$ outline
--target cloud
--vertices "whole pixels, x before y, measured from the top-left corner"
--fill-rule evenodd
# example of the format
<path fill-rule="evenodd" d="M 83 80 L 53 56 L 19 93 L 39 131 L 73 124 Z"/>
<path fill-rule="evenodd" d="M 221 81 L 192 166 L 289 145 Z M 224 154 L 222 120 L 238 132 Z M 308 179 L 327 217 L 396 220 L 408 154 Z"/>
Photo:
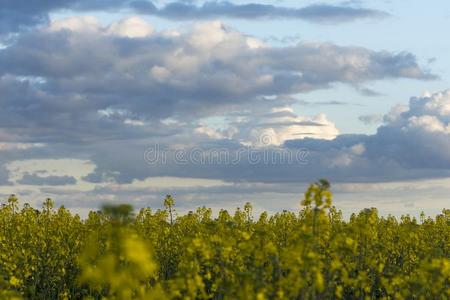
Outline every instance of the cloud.
<path fill-rule="evenodd" d="M 12 184 L 9 180 L 9 172 L 3 164 L 6 163 L 1 161 L 0 162 L 0 186 L 10 185 Z"/>
<path fill-rule="evenodd" d="M 19 184 L 25 185 L 48 186 L 54 186 L 73 185 L 77 183 L 77 181 L 74 177 L 70 176 L 47 176 L 43 177 L 38 175 L 39 174 L 34 174 L 26 173 L 21 179 L 16 182 Z"/>
<path fill-rule="evenodd" d="M 102 10 L 110 8 L 120 8 L 128 1 L 120 0 L 107 1 L 101 0 L 74 0 L 49 0 L 27 1 L 3 0 L 0 9 L 0 37 L 11 33 L 24 31 L 39 25 L 45 25 L 49 23 L 49 13 L 55 11 L 65 9 L 84 10 L 94 10 L 98 9 Z"/>
<path fill-rule="evenodd" d="M 36 147 L 42 147 L 45 145 L 36 143 L 35 144 L 31 143 L 0 143 L 0 152 L 3 151 L 20 150 L 24 150 Z"/>
<path fill-rule="evenodd" d="M 84 142 L 101 139 L 124 139 L 163 136 L 177 133 L 200 117 L 210 116 L 259 103 L 266 97 L 288 95 L 330 87 L 333 83 L 344 83 L 355 86 L 363 82 L 388 78 L 409 78 L 423 80 L 434 79 L 434 75 L 421 68 L 412 54 L 404 52 L 399 53 L 379 52 L 357 47 L 343 47 L 328 43 L 302 43 L 287 47 L 269 47 L 262 42 L 230 28 L 220 22 L 198 23 L 183 31 L 167 30 L 156 32 L 151 25 L 136 17 L 128 18 L 104 27 L 93 17 L 73 17 L 54 22 L 47 27 L 31 33 L 21 35 L 15 43 L 0 51 L 0 91 L 3 96 L 0 101 L 3 109 L 0 113 L 0 128 L 8 128 L 9 134 L 16 134 L 28 142 Z M 168 118 L 184 122 L 184 126 L 167 125 L 162 122 Z"/>
<path fill-rule="evenodd" d="M 388 14 L 379 10 L 358 8 L 347 6 L 339 6 L 323 4 L 317 5 L 312 5 L 301 8 L 294 8 L 282 7 L 271 5 L 253 3 L 245 4 L 236 4 L 226 1 L 210 1 L 198 6 L 193 3 L 188 3 L 179 1 L 170 3 L 158 9 L 153 3 L 146 1 L 135 1 L 130 4 L 138 12 L 173 19 L 191 19 L 218 18 L 222 17 L 248 19 L 272 18 L 297 19 L 318 23 L 336 23 L 353 21 L 359 19 L 376 19 L 388 16 Z"/>
<path fill-rule="evenodd" d="M 228 127 L 220 129 L 213 128 L 201 123 L 194 129 L 197 134 L 205 136 L 212 140 L 229 139 L 238 141 L 244 145 L 249 145 L 257 147 L 270 146 L 280 146 L 287 140 L 309 137 L 320 139 L 333 139 L 340 133 L 335 125 L 327 119 L 326 115 L 322 114 L 314 116 L 298 116 L 290 106 L 277 106 L 269 109 L 268 111 L 263 109 L 255 109 L 249 113 L 243 112 L 236 116 L 228 116 Z"/>
<path fill-rule="evenodd" d="M 288 140 L 310 137 L 318 139 L 333 139 L 340 133 L 335 125 L 327 119 L 327 117 L 323 114 L 311 117 L 297 116 L 292 108 L 288 106 L 273 107 L 268 111 L 254 111 L 243 119 L 237 120 L 230 123 L 235 132 L 230 138 L 236 139 L 245 144 L 250 144 L 254 146 L 269 146 L 274 145 L 279 146 Z"/>
<path fill-rule="evenodd" d="M 109 26 L 108 33 L 113 34 L 124 37 L 133 38 L 140 38 L 149 36 L 153 33 L 154 29 L 153 27 L 139 17 L 130 17 L 117 22 L 116 22 Z"/>
<path fill-rule="evenodd" d="M 370 143 L 371 146 L 377 154 L 371 152 L 371 155 L 381 155 L 393 158 L 403 166 L 409 168 L 418 168 L 444 171 L 450 167 L 450 154 L 445 150 L 450 148 L 450 90 L 445 91 L 418 97 L 411 97 L 408 107 L 400 110 L 396 109 L 385 120 L 390 121 L 385 125 L 380 127 Z"/>
<path fill-rule="evenodd" d="M 447 176 L 448 154 L 441 149 L 448 149 L 448 123 L 447 92 L 411 100 L 409 106 L 397 108 L 383 118 L 385 122 L 374 136 L 338 136 L 338 129 L 324 116 L 300 116 L 289 108 L 296 101 L 293 95 L 331 86 L 335 83 L 344 83 L 358 88 L 361 83 L 388 78 L 434 79 L 434 75 L 420 68 L 413 54 L 381 52 L 355 47 L 343 47 L 328 43 L 302 43 L 287 47 L 269 47 L 262 42 L 232 29 L 219 22 L 193 24 L 191 28 L 180 31 L 173 30 L 155 31 L 151 25 L 135 17 L 104 26 L 91 17 L 78 17 L 55 22 L 35 32 L 23 35 L 12 45 L 0 51 L 0 90 L 1 94 L 0 129 L 4 143 L 20 145 L 45 144 L 13 154 L 12 148 L 3 159 L 4 163 L 22 158 L 71 158 L 88 159 L 96 165 L 96 170 L 85 177 L 86 181 L 128 183 L 154 176 L 164 176 L 208 178 L 233 182 L 309 182 L 311 178 L 326 177 L 339 182 L 372 182 Z M 225 149 L 233 153 L 249 145 L 245 154 L 255 151 L 260 154 L 278 155 L 280 150 L 302 155 L 301 149 L 307 149 L 307 164 L 264 164 L 245 159 L 234 165 L 202 165 L 191 163 L 181 166 L 171 161 L 164 165 L 147 165 L 144 160 L 144 151 L 155 143 L 189 150 L 198 147 L 207 152 L 216 149 Z M 201 119 L 218 116 L 225 118 L 225 127 L 219 130 L 202 123 Z M 262 136 L 269 137 L 269 143 L 258 144 Z M 3 171 L 4 182 L 8 175 Z"/>
<path fill-rule="evenodd" d="M 177 164 L 170 160 L 165 164 L 146 164 L 143 153 L 145 147 L 153 146 L 135 141 L 100 141 L 88 147 L 73 145 L 72 154 L 87 150 L 98 167 L 85 179 L 90 180 L 96 178 L 102 185 L 87 192 L 76 189 L 66 190 L 57 187 L 41 189 L 41 194 L 58 195 L 59 203 L 71 207 L 98 207 L 99 203 L 129 201 L 138 207 L 152 206 L 159 207 L 165 194 L 172 193 L 179 202 L 178 206 L 181 210 L 209 204 L 227 208 L 240 206 L 247 201 L 253 201 L 262 209 L 273 211 L 281 209 L 297 209 L 298 198 L 308 183 L 320 177 L 327 177 L 333 181 L 337 205 L 347 211 L 365 207 L 369 201 L 385 201 L 377 204 L 386 213 L 405 213 L 405 205 L 415 205 L 409 211 L 425 210 L 429 213 L 436 213 L 445 203 L 448 191 L 439 189 L 450 176 L 449 137 L 450 109 L 450 90 L 411 98 L 407 106 L 394 108 L 385 118 L 385 123 L 379 127 L 377 133 L 372 135 L 340 135 L 331 140 L 305 138 L 285 142 L 284 146 L 246 147 L 233 139 L 210 137 L 191 135 L 185 138 L 178 136 L 171 138 L 169 145 L 178 149 L 189 148 L 189 141 L 204 151 L 224 149 L 230 152 L 246 149 L 256 155 L 271 155 L 285 151 L 296 151 L 307 148 L 306 164 L 267 163 L 261 160 L 257 164 L 246 156 L 236 164 L 213 163 L 209 164 L 187 163 Z M 19 156 L 35 155 L 32 151 L 44 151 L 44 147 L 17 150 L 22 152 Z M 434 185 L 415 181 L 442 177 Z M 165 182 L 151 179 L 156 176 L 173 176 Z M 206 178 L 206 181 L 193 179 L 196 188 L 189 188 L 189 178 Z M 15 151 L 9 148 L 1 158 L 4 159 Z M 135 179 L 147 179 L 144 184 L 137 184 Z M 273 118 L 273 111 L 266 113 L 268 119 Z M 61 153 L 62 149 L 52 149 L 57 153 Z M 426 199 L 433 194 L 433 200 Z M 112 181 L 104 186 L 107 179 Z M 290 117 L 298 117 L 291 113 Z"/>
<path fill-rule="evenodd" d="M 39 12 L 31 13 L 19 11 L 2 7 L 0 10 L 0 36 L 15 32 L 19 32 L 31 27 L 48 22 L 50 17 L 45 13 Z"/>
<path fill-rule="evenodd" d="M 325 114 L 320 114 L 313 116 L 301 116 L 297 115 L 291 105 L 293 99 L 281 97 L 275 100 L 262 100 L 257 107 L 248 107 L 242 106 L 240 110 L 231 112 L 225 115 L 226 119 L 226 124 L 220 128 L 214 128 L 200 122 L 195 129 L 195 133 L 201 136 L 214 140 L 228 139 L 237 141 L 244 145 L 251 145 L 256 147 L 267 146 L 280 146 L 287 140 L 309 137 L 320 139 L 333 139 L 340 133 L 333 122 L 328 120 Z"/>
<path fill-rule="evenodd" d="M 363 95 L 369 97 L 375 97 L 382 96 L 383 94 L 368 88 L 362 87 L 361 87 L 357 90 Z"/>
<path fill-rule="evenodd" d="M 312 106 L 361 106 L 364 104 L 350 102 L 342 101 L 338 101 L 334 100 L 330 101 L 313 101 L 297 100 L 296 102 L 303 105 Z"/>
<path fill-rule="evenodd" d="M 199 141 L 197 136 L 195 146 L 181 142 L 172 150 L 177 150 L 180 155 L 177 159 L 171 151 L 166 161 L 148 164 L 143 163 L 141 146 L 129 144 L 125 147 L 118 146 L 117 153 L 107 153 L 101 152 L 93 158 L 97 166 L 96 170 L 85 179 L 100 182 L 106 178 L 119 183 L 129 183 L 136 179 L 143 179 L 154 176 L 195 177 L 223 180 L 229 182 L 263 182 L 268 183 L 309 182 L 314 178 L 328 177 L 332 182 L 374 183 L 450 177 L 450 157 L 447 149 L 450 149 L 450 90 L 426 96 L 411 98 L 408 108 L 390 114 L 389 121 L 379 127 L 375 135 L 341 135 L 329 140 L 306 137 L 302 139 L 288 140 L 281 146 L 276 146 L 272 143 L 263 147 L 259 145 L 247 147 L 239 142 L 238 130 L 233 138 L 218 139 L 210 135 Z M 159 151 L 163 152 L 173 144 L 167 145 L 161 144 Z M 289 111 L 281 111 L 285 114 L 292 116 Z M 204 160 L 199 159 L 201 153 Z M 245 125 L 240 129 L 245 131 Z M 295 160 L 300 155 L 300 160 Z"/>
<path fill-rule="evenodd" d="M 93 17 L 74 17 L 54 22 L 34 32 L 23 34 L 10 46 L 0 51 L 0 106 L 0 133 L 3 143 L 22 145 L 45 145 L 19 151 L 2 151 L 3 163 L 23 159 L 64 158 L 89 159 L 97 168 L 83 179 L 95 183 L 108 182 L 128 183 L 154 176 L 193 177 L 230 181 L 271 182 L 306 182 L 325 175 L 336 181 L 370 181 L 443 175 L 443 169 L 413 170 L 403 160 L 407 157 L 393 150 L 375 148 L 381 132 L 394 130 L 399 119 L 398 110 L 387 116 L 389 127 L 380 127 L 377 136 L 340 136 L 336 127 L 325 115 L 302 116 L 292 110 L 296 94 L 330 87 L 335 83 L 343 83 L 358 88 L 362 83 L 389 78 L 434 79 L 434 75 L 419 66 L 414 55 L 405 52 L 393 53 L 357 47 L 344 47 L 328 43 L 300 43 L 294 46 L 270 47 L 263 42 L 232 29 L 220 22 L 197 23 L 182 30 L 155 31 L 151 25 L 136 17 L 128 18 L 109 25 L 102 25 Z M 164 165 L 147 165 L 144 160 L 144 151 L 155 143 L 174 148 L 193 149 L 197 146 L 206 151 L 225 149 L 235 153 L 244 147 L 247 155 L 253 151 L 277 155 L 280 150 L 301 156 L 303 148 L 308 149 L 308 164 L 255 164 L 248 158 L 235 165 L 202 165 L 191 163 L 181 166 L 171 161 Z M 439 116 L 425 118 L 424 114 L 419 113 L 408 123 L 411 131 L 421 128 L 431 133 L 430 142 L 438 134 L 444 134 L 446 125 Z M 220 116 L 226 122 L 221 129 L 213 128 L 201 120 Z M 398 140 L 381 140 L 378 144 L 387 147 Z M 270 140 L 261 144 L 262 135 Z M 401 129 L 395 136 L 402 134 L 408 129 Z M 9 175 L 3 172 L 3 183 Z"/>
<path fill-rule="evenodd" d="M 216 183 L 209 185 L 196 185 L 190 188 L 188 184 L 179 187 L 163 185 L 159 187 L 160 180 L 150 179 L 146 181 L 144 186 L 136 184 L 130 185 L 122 185 L 112 184 L 85 192 L 57 187 L 44 187 L 40 189 L 40 193 L 55 198 L 58 205 L 63 205 L 85 216 L 85 210 L 80 211 L 79 207 L 95 209 L 99 207 L 101 203 L 121 203 L 125 201 L 132 204 L 137 208 L 144 207 L 161 208 L 166 193 L 174 196 L 178 213 L 183 213 L 206 205 L 213 208 L 215 214 L 221 209 L 228 209 L 233 211 L 237 207 L 242 207 L 247 202 L 251 202 L 257 214 L 265 210 L 274 213 L 284 210 L 298 211 L 301 197 L 308 184 L 298 183 Z M 438 180 L 410 181 L 387 183 L 332 184 L 334 199 L 333 203 L 339 208 L 343 210 L 344 217 L 348 217 L 352 212 L 356 212 L 367 207 L 369 203 L 378 208 L 383 215 L 391 214 L 397 216 L 409 213 L 416 216 L 422 211 L 429 215 L 439 214 L 448 201 L 448 178 Z M 182 184 L 188 180 L 183 178 L 166 178 L 171 182 L 176 182 L 180 179 Z M 19 194 L 21 199 L 23 194 Z"/>
<path fill-rule="evenodd" d="M 176 1 L 157 7 L 153 1 L 141 0 L 56 0 L 22 1 L 4 0 L 0 8 L 0 35 L 15 32 L 19 32 L 35 26 L 48 24 L 50 13 L 62 10 L 88 12 L 86 11 L 131 10 L 139 14 L 148 14 L 175 20 L 220 18 L 224 17 L 233 18 L 252 19 L 269 18 L 298 19 L 318 23 L 333 23 L 347 22 L 359 19 L 376 19 L 388 16 L 387 13 L 377 10 L 350 6 L 320 5 L 312 5 L 301 8 L 292 8 L 254 3 L 244 4 L 236 4 L 226 1 L 208 1 L 199 6 L 190 1 Z"/>
<path fill-rule="evenodd" d="M 411 98 L 408 107 L 395 107 L 384 119 L 386 123 L 379 127 L 376 134 L 367 136 L 354 136 L 352 142 L 347 144 L 343 147 L 340 137 L 328 142 L 320 142 L 292 141 L 287 144 L 298 147 L 305 147 L 324 154 L 331 149 L 340 150 L 336 158 L 335 164 L 349 162 L 342 168 L 343 174 L 348 172 L 348 176 L 360 173 L 360 180 L 375 180 L 386 181 L 434 177 L 444 177 L 449 176 L 450 156 L 447 150 L 450 146 L 450 90 Z M 363 144 L 365 150 L 362 154 L 356 155 L 343 151 L 356 144 Z M 373 174 L 363 174 L 372 170 Z M 341 180 L 347 180 L 343 176 Z"/>
<path fill-rule="evenodd" d="M 380 114 L 371 114 L 367 115 L 362 115 L 357 118 L 366 125 L 378 124 L 382 122 L 383 118 L 384 117 Z"/>

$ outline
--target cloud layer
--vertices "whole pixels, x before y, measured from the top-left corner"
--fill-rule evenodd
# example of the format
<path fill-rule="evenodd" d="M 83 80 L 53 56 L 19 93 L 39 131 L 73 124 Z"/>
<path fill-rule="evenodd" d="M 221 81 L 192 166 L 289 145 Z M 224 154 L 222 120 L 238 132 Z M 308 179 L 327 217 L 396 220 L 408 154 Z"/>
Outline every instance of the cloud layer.
<path fill-rule="evenodd" d="M 187 1 L 174 1 L 158 7 L 153 1 L 141 0 L 52 0 L 26 1 L 4 0 L 0 8 L 0 35 L 20 31 L 34 26 L 49 23 L 49 13 L 61 10 L 86 11 L 131 10 L 138 14 L 147 14 L 175 20 L 220 18 L 224 17 L 248 19 L 271 18 L 280 18 L 297 19 L 319 23 L 333 23 L 346 22 L 361 19 L 386 17 L 387 13 L 381 11 L 356 7 L 331 5 L 312 5 L 301 8 L 282 7 L 255 3 L 241 4 L 225 1 L 207 1 L 200 5 Z"/>
<path fill-rule="evenodd" d="M 41 176 L 38 174 L 34 174 L 26 173 L 21 179 L 16 182 L 22 185 L 52 186 L 73 185 L 77 183 L 77 181 L 74 177 L 70 176 Z"/>
<path fill-rule="evenodd" d="M 421 68 L 412 54 L 405 52 L 398 53 L 378 52 L 356 47 L 343 47 L 328 43 L 303 43 L 289 47 L 269 47 L 260 41 L 232 29 L 219 22 L 198 23 L 188 30 L 168 30 L 156 32 L 151 25 L 136 17 L 128 18 L 104 27 L 93 17 L 74 17 L 52 23 L 49 27 L 29 34 L 23 34 L 13 45 L 0 51 L 0 92 L 5 96 L 1 98 L 0 127 L 7 129 L 14 142 L 73 142 L 115 138 L 133 138 L 174 134 L 185 126 L 175 126 L 164 122 L 168 117 L 188 124 L 200 117 L 215 115 L 219 112 L 237 110 L 262 101 L 269 96 L 290 95 L 329 87 L 334 83 L 344 83 L 355 86 L 368 81 L 390 78 L 434 79 L 434 75 Z"/>
<path fill-rule="evenodd" d="M 96 18 L 83 16 L 58 20 L 31 32 L 21 34 L 7 47 L 0 50 L 0 182 L 0 186 L 14 185 L 65 195 L 66 199 L 79 197 L 79 183 L 91 187 L 90 196 L 99 195 L 100 200 L 115 199 L 113 193 L 143 198 L 144 189 L 125 185 L 156 178 L 208 178 L 215 184 L 197 188 L 199 192 L 229 195 L 235 190 L 246 194 L 259 191 L 283 193 L 288 185 L 295 194 L 299 191 L 298 184 L 324 177 L 343 183 L 374 183 L 450 176 L 450 91 L 412 98 L 407 106 L 397 106 L 381 120 L 379 116 L 361 116 L 363 122 L 383 122 L 374 135 L 340 135 L 337 126 L 325 115 L 306 116 L 291 107 L 295 105 L 344 105 L 342 101 L 299 101 L 296 95 L 343 84 L 360 91 L 363 84 L 378 80 L 403 78 L 418 80 L 432 80 L 437 76 L 419 65 L 415 56 L 407 52 L 374 51 L 366 48 L 335 45 L 331 43 L 299 43 L 293 46 L 274 47 L 216 21 L 195 23 L 190 27 L 160 31 L 136 15 L 104 26 Z M 12 178 L 7 165 L 14 161 L 64 158 L 90 162 L 96 167 L 81 176 L 55 175 L 26 172 L 19 178 Z M 160 147 L 157 151 L 171 150 L 165 163 L 148 164 L 145 160 L 145 151 L 156 145 Z M 181 150 L 184 154 L 199 150 L 213 163 L 200 163 L 189 158 L 181 164 L 173 150 Z M 216 160 L 221 150 L 232 155 L 243 155 L 234 164 Z M 188 187 L 175 187 L 180 193 L 189 194 Z M 30 7 L 30 11 L 45 11 L 45 7 Z M 222 121 L 216 126 L 210 125 L 218 118 Z M 294 164 L 282 158 L 294 158 Z M 171 187 L 154 193 L 166 193 Z M 79 9 L 93 9 L 80 4 Z M 275 184 L 282 184 L 278 191 Z"/>
<path fill-rule="evenodd" d="M 376 134 L 365 136 L 355 136 L 339 137 L 332 141 L 322 142 L 315 140 L 291 141 L 287 142 L 288 146 L 308 148 L 322 156 L 328 156 L 331 148 L 337 150 L 330 163 L 330 167 L 335 166 L 335 170 L 340 172 L 341 180 L 347 180 L 353 176 L 358 181 L 388 181 L 436 177 L 445 177 L 450 176 L 450 156 L 448 152 L 450 148 L 450 90 L 441 92 L 411 98 L 408 106 L 395 107 L 384 118 L 385 123 L 379 127 Z"/>
<path fill-rule="evenodd" d="M 283 147 L 276 147 L 272 145 L 245 147 L 236 140 L 230 139 L 218 139 L 198 140 L 194 148 L 185 143 L 178 157 L 171 151 L 166 161 L 159 160 L 151 164 L 143 164 L 141 159 L 135 160 L 140 155 L 138 147 L 121 148 L 118 152 L 95 157 L 97 169 L 85 179 L 95 182 L 100 182 L 107 179 L 123 183 L 129 183 L 136 178 L 142 180 L 150 176 L 195 177 L 217 179 L 233 182 L 308 182 L 315 178 L 326 177 L 335 182 L 382 182 L 450 177 L 450 157 L 448 151 L 450 147 L 449 115 L 450 90 L 426 96 L 411 98 L 409 105 L 400 110 L 395 109 L 385 117 L 385 122 L 374 135 L 340 135 L 333 139 L 307 138 L 286 141 Z M 287 157 L 297 157 L 301 155 L 301 160 L 288 161 Z M 277 124 L 266 126 L 271 129 L 276 133 Z M 204 155 L 204 160 L 199 159 L 198 150 Z M 161 143 L 160 153 L 166 151 Z M 238 157 L 233 164 L 229 162 Z M 248 133 L 243 126 L 242 131 Z M 239 130 L 234 135 L 239 136 Z"/>
<path fill-rule="evenodd" d="M 388 14 L 379 10 L 322 4 L 318 5 L 312 5 L 301 8 L 280 7 L 278 6 L 254 3 L 244 4 L 236 4 L 226 1 L 210 1 L 198 6 L 191 2 L 173 2 L 159 8 L 152 3 L 147 1 L 134 1 L 129 4 L 138 12 L 154 15 L 171 19 L 192 19 L 215 18 L 223 17 L 249 19 L 270 18 L 299 19 L 319 23 L 336 23 L 352 21 L 359 19 L 375 18 L 380 18 L 388 16 Z"/>

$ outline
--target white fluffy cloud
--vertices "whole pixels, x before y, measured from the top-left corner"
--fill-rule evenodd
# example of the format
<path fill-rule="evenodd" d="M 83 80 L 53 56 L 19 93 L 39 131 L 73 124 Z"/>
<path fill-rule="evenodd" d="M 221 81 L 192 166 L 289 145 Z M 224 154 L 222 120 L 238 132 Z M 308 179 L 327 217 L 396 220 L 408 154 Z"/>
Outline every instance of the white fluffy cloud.
<path fill-rule="evenodd" d="M 340 133 L 334 124 L 328 120 L 324 114 L 310 117 L 306 116 L 298 116 L 291 107 L 287 106 L 273 108 L 269 111 L 254 112 L 249 116 L 234 122 L 232 122 L 237 131 L 231 136 L 244 144 L 249 144 L 255 146 L 279 146 L 283 145 L 285 141 L 305 138 L 307 137 L 319 139 L 324 139 L 328 140 L 333 139 Z"/>
<path fill-rule="evenodd" d="M 92 16 L 77 16 L 75 17 L 69 17 L 64 19 L 56 20 L 50 23 L 47 30 L 51 32 L 57 32 L 63 30 L 68 30 L 73 32 L 92 33 L 118 36 L 132 38 L 141 38 L 149 36 L 154 32 L 154 27 L 142 19 L 136 16 L 129 17 L 112 23 L 108 26 L 104 27 L 96 17 Z"/>
<path fill-rule="evenodd" d="M 108 33 L 113 34 L 120 36 L 132 38 L 140 38 L 150 36 L 154 32 L 154 28 L 149 24 L 142 19 L 138 17 L 134 16 L 135 17 L 130 17 L 114 23 L 109 26 L 107 30 Z"/>
<path fill-rule="evenodd" d="M 421 97 L 415 97 L 411 98 L 408 107 L 397 107 L 386 116 L 385 119 L 387 123 L 385 127 L 388 130 L 394 130 L 399 129 L 405 134 L 409 134 L 430 136 L 434 135 L 438 136 L 443 135 L 450 135 L 450 129 L 449 125 L 450 121 L 450 89 L 442 92 L 438 92 L 433 94 L 427 93 Z"/>
<path fill-rule="evenodd" d="M 325 114 L 321 114 L 314 116 L 298 116 L 290 106 L 279 106 L 268 108 L 263 106 L 246 114 L 241 112 L 237 117 L 228 117 L 228 124 L 226 128 L 222 129 L 215 129 L 201 123 L 195 130 L 196 133 L 204 135 L 212 139 L 231 139 L 239 142 L 245 145 L 258 147 L 271 146 L 282 146 L 285 141 L 306 138 L 324 139 L 329 140 L 333 139 L 340 133 L 333 122 L 328 120 Z"/>
<path fill-rule="evenodd" d="M 330 149 L 336 149 L 332 165 L 338 167 L 341 175 L 361 174 L 359 179 L 373 181 L 382 180 L 387 181 L 417 178 L 438 177 L 445 177 L 450 175 L 450 122 L 450 113 L 448 109 L 450 101 L 450 90 L 431 94 L 427 94 L 421 97 L 412 97 L 407 106 L 396 106 L 384 117 L 385 123 L 379 127 L 376 134 L 367 136 L 355 136 L 343 145 L 340 137 L 323 146 L 316 143 L 292 142 L 292 145 L 308 147 L 309 144 L 319 157 L 330 155 Z M 344 176 L 342 180 L 347 180 Z"/>
<path fill-rule="evenodd" d="M 97 18 L 93 16 L 79 16 L 75 17 L 69 17 L 61 20 L 57 20 L 50 23 L 48 27 L 48 31 L 55 31 L 68 30 L 76 32 L 81 32 L 85 31 L 89 32 L 96 32 L 101 28 L 101 24 Z"/>

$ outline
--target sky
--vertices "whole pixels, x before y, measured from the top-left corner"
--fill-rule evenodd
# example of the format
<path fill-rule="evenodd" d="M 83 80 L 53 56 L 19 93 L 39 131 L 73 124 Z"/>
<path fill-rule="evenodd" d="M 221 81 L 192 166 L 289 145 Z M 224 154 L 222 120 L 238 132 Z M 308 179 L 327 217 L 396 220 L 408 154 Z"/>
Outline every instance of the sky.
<path fill-rule="evenodd" d="M 310 183 L 324 177 L 331 181 L 335 205 L 347 215 L 367 207 L 377 207 L 382 215 L 436 214 L 450 205 L 450 43 L 443 32 L 450 27 L 450 5 L 445 1 L 300 1 L 280 0 L 276 1 L 126 0 L 2 0 L 0 7 L 0 197 L 5 199 L 14 192 L 24 202 L 38 207 L 48 197 L 82 215 L 107 203 L 129 203 L 135 206 L 160 208 L 165 194 L 173 194 L 179 213 L 200 207 L 233 209 L 251 201 L 257 212 L 266 211 L 298 210 L 303 192 Z"/>

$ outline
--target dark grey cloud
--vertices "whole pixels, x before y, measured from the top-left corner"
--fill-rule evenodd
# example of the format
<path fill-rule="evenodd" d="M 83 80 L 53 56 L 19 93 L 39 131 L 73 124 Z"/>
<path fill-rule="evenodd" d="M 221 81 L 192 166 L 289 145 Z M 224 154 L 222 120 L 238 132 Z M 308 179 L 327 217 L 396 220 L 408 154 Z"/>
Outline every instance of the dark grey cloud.
<path fill-rule="evenodd" d="M 382 96 L 383 94 L 373 90 L 369 88 L 363 87 L 359 88 L 358 87 L 358 91 L 363 95 L 369 97 L 375 97 Z"/>
<path fill-rule="evenodd" d="M 8 167 L 8 164 L 14 161 L 18 160 L 36 158 L 43 158 L 65 156 L 68 154 L 61 151 L 54 149 L 41 149 L 39 145 L 16 143 L 13 142 L 9 143 L 3 143 L 3 141 L 8 139 L 8 136 L 3 134 L 3 130 L 0 128 L 0 186 L 11 186 L 15 183 L 11 179 L 11 171 Z"/>
<path fill-rule="evenodd" d="M 428 155 L 439 153 L 435 150 L 427 152 L 420 148 L 417 154 L 401 157 L 396 152 L 378 151 L 381 146 L 375 147 L 366 143 L 366 153 L 361 154 L 355 153 L 359 143 L 346 147 L 340 147 L 332 142 L 329 148 L 314 151 L 305 147 L 306 140 L 300 140 L 296 148 L 286 149 L 271 149 L 245 148 L 244 152 L 239 152 L 242 147 L 237 149 L 233 147 L 225 148 L 223 144 L 215 147 L 200 145 L 194 148 L 187 149 L 182 153 L 187 153 L 182 162 L 176 161 L 170 156 L 165 164 L 146 164 L 143 158 L 142 148 L 133 146 L 121 149 L 121 153 L 106 153 L 95 155 L 93 159 L 97 166 L 96 170 L 84 179 L 93 183 L 107 182 L 116 182 L 120 184 L 132 183 L 135 179 L 141 180 L 156 176 L 166 176 L 190 178 L 218 179 L 230 182 L 298 183 L 308 183 L 315 179 L 325 177 L 336 183 L 343 182 L 383 182 L 450 177 L 448 158 L 442 156 L 432 159 L 433 163 L 419 161 Z M 228 153 L 232 158 L 241 155 L 240 163 L 235 164 L 214 162 L 201 164 L 191 158 L 197 159 L 194 152 L 199 150 L 203 153 L 219 150 Z M 289 162 L 264 163 L 264 157 L 275 158 L 279 157 L 280 151 L 293 153 L 293 158 L 299 150 L 298 146 L 307 151 L 306 163 Z M 445 163 L 445 166 L 437 166 L 437 162 Z M 412 146 L 412 141 L 405 146 Z M 400 146 L 398 143 L 391 146 Z"/>
<path fill-rule="evenodd" d="M 380 18 L 388 16 L 388 14 L 379 10 L 369 9 L 347 6 L 339 6 L 324 4 L 307 6 L 302 8 L 292 8 L 270 5 L 253 3 L 245 4 L 236 4 L 226 1 L 209 1 L 199 6 L 192 3 L 180 2 L 173 2 L 159 8 L 152 3 L 147 1 L 135 1 L 130 4 L 139 12 L 177 20 L 182 19 L 191 19 L 218 18 L 223 17 L 249 19 L 268 18 L 299 19 L 319 23 L 336 23 L 352 21 L 357 19 Z"/>
<path fill-rule="evenodd" d="M 29 14 L 24 12 L 18 12 L 13 10 L 9 10 L 4 8 L 0 8 L 0 37 L 5 34 L 23 31 L 28 28 L 32 27 L 38 24 L 43 24 L 49 21 L 48 15 L 44 13 Z"/>
<path fill-rule="evenodd" d="M 35 174 L 25 173 L 21 179 L 17 181 L 18 184 L 29 185 L 44 186 L 42 185 L 50 186 L 54 186 L 73 185 L 77 183 L 77 181 L 74 177 L 70 176 L 41 176 L 37 174 Z"/>
<path fill-rule="evenodd" d="M 39 0 L 35 1 L 17 0 L 2 0 L 0 7 L 0 37 L 5 34 L 23 31 L 38 25 L 46 25 L 49 21 L 49 13 L 63 9 L 85 11 L 90 10 L 105 10 L 114 8 L 119 9 L 126 6 L 129 1 L 123 0 Z"/>
<path fill-rule="evenodd" d="M 86 11 L 97 11 L 131 9 L 136 13 L 155 15 L 160 17 L 178 20 L 194 19 L 217 18 L 225 17 L 250 19 L 265 18 L 284 18 L 304 20 L 319 23 L 335 23 L 352 21 L 357 19 L 378 18 L 389 15 L 381 11 L 345 5 L 341 6 L 324 4 L 307 6 L 302 8 L 292 8 L 254 3 L 244 4 L 237 4 L 226 1 L 208 1 L 202 4 L 198 5 L 191 1 L 176 1 L 157 7 L 152 1 L 140 0 L 47 0 L 30 1 L 3 0 L 0 9 L 0 35 L 21 31 L 27 28 L 48 23 L 49 19 L 49 13 L 61 10 Z"/>
<path fill-rule="evenodd" d="M 9 181 L 9 171 L 6 169 L 4 164 L 7 162 L 4 162 L 0 161 L 0 186 L 9 185 L 13 184 Z"/>
<path fill-rule="evenodd" d="M 296 102 L 303 105 L 312 106 L 363 106 L 363 104 L 359 103 L 331 100 L 333 101 L 313 101 L 299 100 Z"/>
<path fill-rule="evenodd" d="M 357 118 L 366 125 L 370 125 L 377 124 L 381 123 L 383 120 L 383 115 L 381 114 L 370 114 L 366 115 L 362 115 Z"/>

